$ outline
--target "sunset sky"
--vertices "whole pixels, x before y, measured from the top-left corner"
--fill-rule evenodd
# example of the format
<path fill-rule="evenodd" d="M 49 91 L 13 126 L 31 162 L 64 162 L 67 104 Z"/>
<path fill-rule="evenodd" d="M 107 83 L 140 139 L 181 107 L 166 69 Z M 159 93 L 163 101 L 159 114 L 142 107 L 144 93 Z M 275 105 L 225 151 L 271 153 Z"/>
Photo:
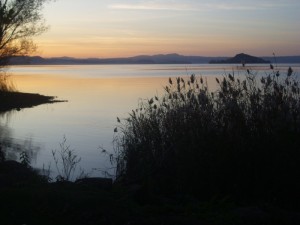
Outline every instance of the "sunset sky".
<path fill-rule="evenodd" d="M 151 55 L 156 54 L 177 53 L 185 55 L 220 56 L 230 56 L 242 52 L 259 56 L 269 56 L 274 52 L 278 55 L 300 55 L 300 0 L 253 0 L 249 1 L 233 0 L 143 0 L 57 0 L 46 5 L 43 11 L 47 24 L 51 27 L 48 31 L 35 39 L 39 49 L 36 54 L 46 57 L 62 56 L 107 58 L 114 57 L 123 57 L 147 54 Z"/>

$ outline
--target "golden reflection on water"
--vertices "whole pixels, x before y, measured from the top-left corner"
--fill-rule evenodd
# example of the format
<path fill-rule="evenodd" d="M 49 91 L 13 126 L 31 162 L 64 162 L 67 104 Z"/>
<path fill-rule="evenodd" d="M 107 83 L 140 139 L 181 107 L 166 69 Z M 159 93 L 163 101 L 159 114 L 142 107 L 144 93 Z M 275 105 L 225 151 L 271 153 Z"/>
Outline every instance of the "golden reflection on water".
<path fill-rule="evenodd" d="M 95 110 L 102 108 L 117 108 L 116 114 L 121 113 L 129 112 L 137 107 L 138 103 L 141 99 L 145 99 L 150 98 L 156 95 L 159 96 L 163 95 L 163 89 L 168 83 L 168 77 L 136 78 L 73 78 L 61 76 L 47 76 L 31 75 L 33 76 L 13 75 L 13 81 L 18 90 L 22 92 L 26 92 L 37 93 L 45 95 L 54 96 L 61 100 L 67 100 L 73 105 L 71 106 L 80 108 L 85 107 L 86 109 Z M 212 92 L 216 89 L 215 76 L 207 76 L 203 78 Z M 171 78 L 175 81 L 175 78 Z"/>
<path fill-rule="evenodd" d="M 18 90 L 22 92 L 28 92 L 44 94 L 45 95 L 56 96 L 60 99 L 67 100 L 77 104 L 82 104 L 80 107 L 91 105 L 95 108 L 95 104 L 102 104 L 102 106 L 109 107 L 116 104 L 129 106 L 133 102 L 137 102 L 138 99 L 143 98 L 151 97 L 157 93 L 161 93 L 164 84 L 167 83 L 167 78 L 73 78 L 61 76 L 29 75 L 24 76 L 22 75 L 13 75 L 13 81 Z M 124 110 L 126 110 L 126 106 Z"/>

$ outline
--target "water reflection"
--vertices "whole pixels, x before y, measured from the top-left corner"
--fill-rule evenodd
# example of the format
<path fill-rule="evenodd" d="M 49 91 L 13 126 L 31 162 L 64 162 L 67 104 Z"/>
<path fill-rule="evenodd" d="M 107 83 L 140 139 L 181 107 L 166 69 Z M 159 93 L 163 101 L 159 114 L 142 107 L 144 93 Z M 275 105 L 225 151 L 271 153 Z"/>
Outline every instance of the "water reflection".
<path fill-rule="evenodd" d="M 28 138 L 22 140 L 14 138 L 14 134 L 12 129 L 9 126 L 10 121 L 14 113 L 14 111 L 9 111 L 11 112 L 0 113 L 0 142 L 1 148 L 4 154 L 5 159 L 19 161 L 20 159 L 20 153 L 25 152 L 29 158 L 30 162 L 36 163 L 38 152 L 40 151 L 41 147 L 35 143 L 34 142 L 32 137 L 28 137 Z"/>

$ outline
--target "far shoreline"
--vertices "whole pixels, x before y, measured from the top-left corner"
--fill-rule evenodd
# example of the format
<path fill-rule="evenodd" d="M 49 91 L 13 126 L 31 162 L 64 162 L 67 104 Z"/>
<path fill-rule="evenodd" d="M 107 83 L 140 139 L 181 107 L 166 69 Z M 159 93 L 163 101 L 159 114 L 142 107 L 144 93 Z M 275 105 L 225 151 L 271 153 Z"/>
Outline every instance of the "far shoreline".
<path fill-rule="evenodd" d="M 46 58 L 39 56 L 22 56 L 12 57 L 9 62 L 9 66 L 22 65 L 129 65 L 152 64 L 207 64 L 213 61 L 225 61 L 233 57 L 228 56 L 196 56 L 182 55 L 175 53 L 169 54 L 144 55 L 140 55 L 129 57 L 105 58 L 79 58 L 64 56 L 66 57 L 54 57 Z M 300 63 L 300 55 L 286 56 L 276 56 L 258 56 L 266 61 L 273 63 Z M 238 63 L 242 63 L 239 60 Z"/>

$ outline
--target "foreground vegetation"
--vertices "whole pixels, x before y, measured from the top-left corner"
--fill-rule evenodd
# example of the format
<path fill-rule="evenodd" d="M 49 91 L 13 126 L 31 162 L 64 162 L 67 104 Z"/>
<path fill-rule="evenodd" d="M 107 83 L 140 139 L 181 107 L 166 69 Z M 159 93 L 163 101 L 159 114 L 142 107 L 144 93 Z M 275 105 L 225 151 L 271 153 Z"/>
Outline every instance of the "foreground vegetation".
<path fill-rule="evenodd" d="M 300 210 L 300 183 L 299 179 L 300 175 L 300 90 L 299 82 L 290 67 L 284 76 L 271 65 L 271 69 L 268 75 L 259 78 L 248 69 L 244 77 L 229 74 L 220 79 L 216 79 L 219 88 L 212 93 L 202 77 L 196 78 L 193 74 L 188 81 L 181 78 L 169 79 L 169 85 L 165 87 L 165 95 L 161 98 L 156 96 L 143 103 L 124 121 L 119 121 L 120 125 L 115 131 L 119 131 L 115 141 L 116 147 L 116 154 L 114 159 L 117 166 L 117 180 L 124 183 L 139 185 L 145 198 L 155 195 L 183 197 L 188 196 L 205 201 L 212 199 L 229 199 L 236 203 L 243 205 L 269 204 L 296 210 Z"/>

